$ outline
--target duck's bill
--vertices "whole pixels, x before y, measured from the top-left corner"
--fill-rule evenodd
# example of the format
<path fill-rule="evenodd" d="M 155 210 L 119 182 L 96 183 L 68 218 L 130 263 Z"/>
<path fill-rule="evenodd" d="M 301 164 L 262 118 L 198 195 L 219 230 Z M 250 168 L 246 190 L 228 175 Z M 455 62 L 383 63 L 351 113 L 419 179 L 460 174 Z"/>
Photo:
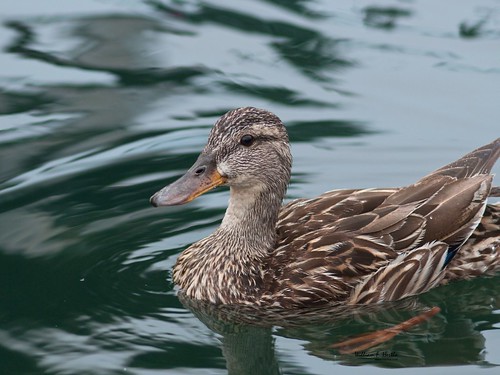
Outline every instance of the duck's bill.
<path fill-rule="evenodd" d="M 200 155 L 197 161 L 187 172 L 187 173 L 176 181 L 157 192 L 150 198 L 151 204 L 156 207 L 161 206 L 181 205 L 189 202 L 208 191 L 227 182 L 226 178 L 221 175 L 217 170 L 214 160 L 206 155 Z"/>

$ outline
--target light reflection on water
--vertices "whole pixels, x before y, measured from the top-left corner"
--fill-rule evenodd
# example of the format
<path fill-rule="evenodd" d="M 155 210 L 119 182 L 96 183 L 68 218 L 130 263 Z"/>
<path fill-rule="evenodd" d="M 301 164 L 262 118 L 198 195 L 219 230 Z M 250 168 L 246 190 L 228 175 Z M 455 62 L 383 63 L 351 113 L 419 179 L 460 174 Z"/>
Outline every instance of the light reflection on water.
<path fill-rule="evenodd" d="M 289 197 L 313 196 L 331 188 L 403 185 L 499 135 L 498 88 L 500 84 L 498 58 L 500 10 L 498 1 L 484 0 L 476 2 L 397 2 L 390 6 L 377 2 L 237 1 L 232 3 L 159 1 L 62 3 L 26 1 L 1 3 L 0 115 L 0 360 L 7 373 L 117 373 L 125 371 L 141 374 L 164 373 L 226 373 L 225 368 L 252 363 L 252 356 L 239 358 L 253 339 L 262 344 L 254 354 L 266 355 L 269 374 L 279 366 L 285 373 L 347 373 L 355 369 L 337 364 L 371 365 L 360 368 L 431 366 L 426 372 L 474 371 L 481 366 L 498 365 L 498 278 L 461 283 L 434 291 L 419 302 L 424 305 L 439 304 L 444 310 L 436 320 L 389 343 L 386 349 L 399 351 L 399 363 L 359 361 L 339 356 L 327 346 L 342 337 L 399 322 L 397 309 L 356 320 L 271 329 L 241 327 L 241 336 L 213 332 L 182 305 L 171 282 L 170 272 L 180 250 L 215 229 L 227 203 L 227 191 L 216 191 L 185 207 L 160 210 L 149 209 L 148 197 L 189 167 L 204 143 L 212 123 L 226 110 L 248 104 L 276 111 L 288 125 L 295 160 Z M 458 364 L 462 367 L 433 367 Z"/>

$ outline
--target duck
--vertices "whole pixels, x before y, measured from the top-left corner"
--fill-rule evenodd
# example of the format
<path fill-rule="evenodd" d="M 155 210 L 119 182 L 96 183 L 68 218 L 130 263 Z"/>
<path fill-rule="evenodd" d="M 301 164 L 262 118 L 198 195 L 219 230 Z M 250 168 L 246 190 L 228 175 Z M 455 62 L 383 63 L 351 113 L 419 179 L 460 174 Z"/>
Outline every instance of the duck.
<path fill-rule="evenodd" d="M 155 193 L 149 200 L 153 206 L 172 206 L 185 204 L 218 186 L 229 186 L 229 202 L 219 227 L 210 235 L 192 244 L 180 254 L 173 269 L 173 280 L 185 297 L 217 305 L 241 305 L 290 309 L 330 305 L 365 305 L 396 301 L 423 293 L 452 280 L 485 275 L 494 275 L 500 268 L 500 204 L 488 204 L 488 196 L 500 196 L 498 187 L 492 186 L 492 168 L 500 154 L 500 138 L 425 176 L 412 185 L 396 188 L 334 189 L 314 198 L 295 199 L 282 206 L 291 177 L 292 158 L 287 130 L 278 116 L 269 111 L 252 107 L 243 107 L 229 111 L 217 120 L 210 133 L 206 144 L 193 166 L 179 179 Z"/>

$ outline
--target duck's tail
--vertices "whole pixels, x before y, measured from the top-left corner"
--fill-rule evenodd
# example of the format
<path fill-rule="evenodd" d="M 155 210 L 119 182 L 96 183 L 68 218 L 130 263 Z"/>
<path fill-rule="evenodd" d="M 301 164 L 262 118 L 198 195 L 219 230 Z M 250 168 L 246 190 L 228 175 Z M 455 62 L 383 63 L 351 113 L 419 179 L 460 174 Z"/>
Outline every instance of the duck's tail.
<path fill-rule="evenodd" d="M 479 224 L 471 236 L 465 243 L 460 250 L 446 268 L 445 275 L 443 282 L 445 283 L 451 280 L 458 279 L 466 279 L 486 275 L 493 275 L 500 271 L 500 203 L 487 205 L 484 213 Z"/>
<path fill-rule="evenodd" d="M 490 193 L 489 196 L 492 197 L 500 197 L 500 186 L 495 186 L 497 187 L 493 187 L 490 189 Z"/>
<path fill-rule="evenodd" d="M 466 190 L 458 184 L 469 184 L 468 180 L 476 180 L 477 192 L 473 197 L 477 202 L 479 195 L 484 204 L 488 196 L 500 196 L 500 187 L 491 188 L 491 182 L 492 178 L 490 173 L 495 163 L 500 156 L 500 137 L 496 140 L 469 153 L 457 160 L 438 169 L 422 178 L 416 183 L 398 191 L 390 196 L 385 200 L 384 204 L 396 204 L 400 205 L 419 201 L 423 202 L 443 191 L 444 187 L 453 184 L 457 186 L 454 192 L 448 192 L 445 197 L 453 197 L 460 192 Z M 481 184 L 484 180 L 487 184 Z"/>
<path fill-rule="evenodd" d="M 458 179 L 476 176 L 477 175 L 485 175 L 490 173 L 495 163 L 500 156 L 500 138 L 497 138 L 496 140 L 473 151 L 465 155 L 459 159 L 433 172 L 424 178 L 437 175 L 444 176 L 450 176 Z"/>
<path fill-rule="evenodd" d="M 473 233 L 457 252 L 458 248 L 451 251 L 450 263 L 446 266 L 446 274 L 443 282 L 455 279 L 469 278 L 482 275 L 491 275 L 500 271 L 500 203 L 487 205 L 484 198 L 484 211 L 480 217 Z M 500 156 L 500 137 L 496 140 L 467 154 L 458 160 L 443 167 L 428 176 L 449 176 L 460 179 L 483 175 L 489 176 L 493 167 Z M 486 197 L 500 197 L 500 186 L 491 186 Z"/>

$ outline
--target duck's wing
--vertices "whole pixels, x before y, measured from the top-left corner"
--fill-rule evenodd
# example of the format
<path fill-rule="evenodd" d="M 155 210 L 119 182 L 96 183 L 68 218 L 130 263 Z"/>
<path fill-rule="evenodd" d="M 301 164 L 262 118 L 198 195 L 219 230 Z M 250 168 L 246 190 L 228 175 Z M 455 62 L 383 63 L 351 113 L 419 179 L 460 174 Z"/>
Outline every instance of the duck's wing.
<path fill-rule="evenodd" d="M 479 222 L 486 203 L 486 197 L 500 195 L 498 187 L 491 187 L 492 175 L 489 174 L 500 153 L 500 138 L 474 151 L 426 176 L 414 184 L 403 188 L 364 189 L 346 189 L 330 191 L 312 199 L 298 199 L 290 202 L 282 208 L 277 225 L 279 245 L 283 245 L 291 242 L 304 234 L 318 230 L 330 230 L 332 226 L 339 227 L 339 221 L 345 219 L 341 226 L 347 230 L 353 231 L 363 227 L 366 220 L 370 220 L 370 214 L 374 213 L 372 220 L 381 216 L 401 223 L 404 214 L 424 217 L 426 222 L 423 242 L 441 240 L 455 246 L 464 242 L 470 235 Z M 406 206 L 404 210 L 398 209 L 399 206 Z M 393 212 L 391 216 L 387 216 L 387 212 Z M 385 221 L 377 221 L 379 226 Z M 367 229 L 373 230 L 374 224 Z"/>
<path fill-rule="evenodd" d="M 398 256 L 398 252 L 413 248 L 423 235 L 425 227 L 425 221 L 421 215 L 413 214 L 418 204 L 379 206 L 398 189 L 353 190 L 331 191 L 316 199 L 296 201 L 286 207 L 281 216 L 278 228 L 279 239 L 276 248 L 269 260 L 266 283 L 269 287 L 269 292 L 282 307 L 308 306 L 330 302 L 346 300 L 361 277 L 372 274 Z M 291 210 L 292 205 L 297 209 Z"/>
<path fill-rule="evenodd" d="M 457 160 L 427 175 L 416 183 L 398 191 L 388 197 L 382 205 L 396 205 L 407 204 L 411 202 L 422 202 L 414 212 L 423 216 L 426 222 L 425 233 L 422 239 L 422 243 L 433 241 L 442 241 L 450 245 L 448 262 L 464 242 L 471 236 L 481 219 L 486 206 L 486 200 L 492 193 L 491 185 L 493 177 L 490 173 L 493 166 L 500 155 L 500 137 L 491 143 L 477 149 Z"/>
<path fill-rule="evenodd" d="M 442 242 L 435 242 L 427 243 L 416 249 L 399 255 L 392 261 L 383 266 L 373 274 L 363 277 L 361 282 L 357 284 L 347 302 L 351 304 L 365 304 L 392 301 L 425 292 L 440 284 L 446 283 L 454 279 L 465 279 L 487 275 L 493 275 L 500 270 L 500 204 L 495 205 L 487 205 L 480 222 L 475 231 L 450 261 L 450 246 Z"/>
<path fill-rule="evenodd" d="M 277 224 L 278 236 L 278 241 L 280 245 L 284 245 L 305 234 L 324 229 L 330 231 L 331 225 L 341 219 L 358 215 L 370 212 L 379 206 L 391 195 L 398 191 L 398 188 L 388 188 L 386 189 L 345 189 L 333 190 L 311 199 L 297 199 L 290 202 L 281 208 Z"/>
<path fill-rule="evenodd" d="M 463 243 L 468 239 L 480 221 L 486 205 L 486 199 L 490 193 L 492 177 L 489 173 L 500 152 L 500 139 L 493 142 L 434 172 L 412 185 L 399 189 L 344 190 L 330 192 L 313 200 L 300 200 L 292 202 L 282 210 L 278 224 L 278 242 L 269 264 L 273 281 L 272 289 L 295 306 L 339 300 L 347 300 L 353 303 L 367 303 L 394 300 L 425 291 L 440 283 L 444 276 L 443 269 Z M 377 296 L 373 292 L 382 285 L 387 285 Z M 355 289 L 355 297 L 349 298 Z"/>

